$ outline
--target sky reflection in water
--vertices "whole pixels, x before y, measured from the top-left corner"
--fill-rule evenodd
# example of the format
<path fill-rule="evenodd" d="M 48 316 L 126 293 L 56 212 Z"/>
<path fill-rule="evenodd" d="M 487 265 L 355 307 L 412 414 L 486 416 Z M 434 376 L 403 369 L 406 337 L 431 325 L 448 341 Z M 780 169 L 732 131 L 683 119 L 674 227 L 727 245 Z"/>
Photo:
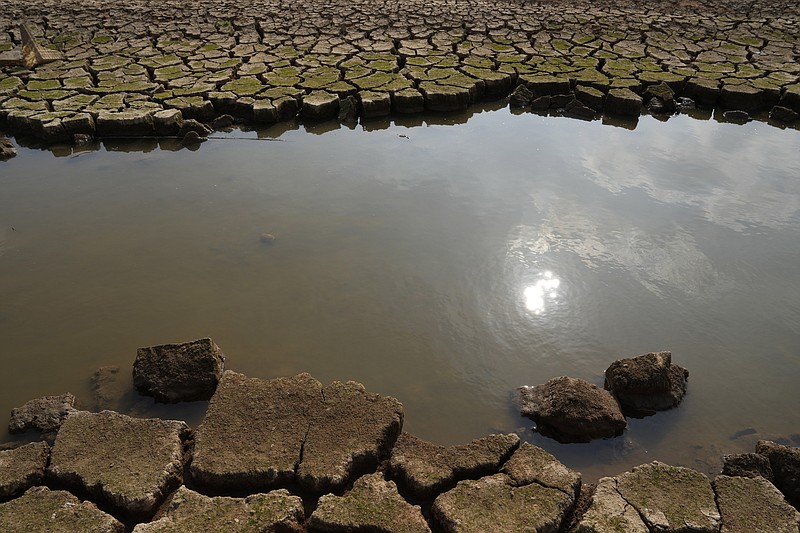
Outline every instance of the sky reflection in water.
<path fill-rule="evenodd" d="M 655 459 L 705 469 L 726 452 L 752 451 L 751 437 L 728 439 L 745 427 L 755 428 L 752 440 L 792 434 L 800 424 L 796 385 L 800 380 L 800 137 L 757 122 L 741 126 L 677 117 L 664 123 L 643 116 L 636 130 L 528 114 L 513 117 L 506 109 L 475 114 L 466 125 L 447 117 L 401 124 L 377 121 L 349 131 L 333 123 L 309 128 L 315 135 L 283 125 L 261 132 L 231 132 L 230 137 L 279 138 L 281 143 L 212 139 L 195 151 L 157 151 L 152 140 L 147 153 L 125 153 L 121 140 L 101 150 L 65 160 L 28 149 L 0 168 L 0 337 L 4 340 L 5 379 L 0 382 L 0 410 L 7 412 L 33 397 L 69 392 L 91 399 L 88 377 L 101 365 L 119 365 L 127 376 L 137 347 L 210 336 L 225 350 L 227 368 L 264 378 L 307 371 L 326 383 L 336 379 L 362 381 L 369 390 L 398 397 L 406 406 L 405 430 L 441 444 L 457 444 L 494 432 L 517 431 L 592 478 Z M 673 360 L 690 370 L 689 392 L 680 409 L 633 423 L 623 438 L 586 445 L 561 446 L 530 432 L 531 423 L 517 414 L 513 390 L 565 374 L 602 385 L 603 370 L 615 359 L 655 350 L 673 350 Z M 273 246 L 258 241 L 264 231 L 278 236 Z M 140 413 L 153 413 L 156 407 L 142 403 Z"/>

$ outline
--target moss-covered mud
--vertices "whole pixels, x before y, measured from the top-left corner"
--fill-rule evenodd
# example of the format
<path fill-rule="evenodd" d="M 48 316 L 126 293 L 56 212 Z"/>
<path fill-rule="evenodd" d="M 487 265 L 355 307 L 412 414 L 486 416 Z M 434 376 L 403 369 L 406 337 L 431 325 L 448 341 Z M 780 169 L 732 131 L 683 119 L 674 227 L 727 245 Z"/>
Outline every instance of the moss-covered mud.
<path fill-rule="evenodd" d="M 138 533 L 177 531 L 274 531 L 299 533 L 320 531 L 451 532 L 523 531 L 589 533 L 620 532 L 751 532 L 795 533 L 800 525 L 800 514 L 768 479 L 719 476 L 712 482 L 698 471 L 654 462 L 601 481 L 593 494 L 580 475 L 540 448 L 520 441 L 516 434 L 492 435 L 459 446 L 438 446 L 408 434 L 397 435 L 402 425 L 402 406 L 396 399 L 371 393 L 355 382 L 323 385 L 308 374 L 270 380 L 260 380 L 227 371 L 211 400 L 204 421 L 193 432 L 181 421 L 136 418 L 111 411 L 71 411 L 59 428 L 52 449 L 42 442 L 0 452 L 0 531 L 133 531 Z M 798 449 L 762 441 L 789 458 L 774 464 L 776 479 L 797 466 L 792 460 Z M 388 414 L 393 430 L 376 431 Z"/>
<path fill-rule="evenodd" d="M 90 97 L 119 97 L 114 112 L 134 109 L 154 113 L 165 108 L 179 108 L 186 117 L 209 121 L 225 113 L 211 102 L 215 92 L 230 92 L 241 104 L 238 119 L 252 122 L 255 109 L 289 95 L 301 112 L 305 96 L 324 91 L 344 99 L 364 92 L 390 94 L 390 112 L 455 111 L 482 100 L 504 98 L 521 83 L 531 88 L 539 109 L 589 119 L 608 114 L 670 113 L 693 104 L 768 115 L 777 124 L 797 122 L 800 107 L 800 8 L 794 2 L 730 1 L 637 4 L 632 2 L 599 3 L 582 0 L 548 2 L 470 1 L 454 5 L 444 2 L 258 1 L 242 6 L 226 0 L 206 0 L 187 6 L 176 1 L 156 4 L 134 0 L 116 0 L 112 3 L 8 0 L 0 17 L 0 51 L 19 47 L 18 21 L 25 18 L 39 42 L 62 49 L 65 59 L 29 69 L 7 65 L 0 67 L 0 124 L 7 132 L 37 137 L 49 142 L 70 142 L 76 134 L 64 125 L 74 114 L 86 112 L 97 118 L 101 108 Z M 625 88 L 641 98 L 623 104 L 603 98 L 609 90 Z M 673 89 L 672 99 L 648 97 L 647 88 L 661 83 Z M 131 136 L 148 136 L 158 133 L 148 128 L 129 131 Z M 577 97 L 578 105 L 567 105 L 573 98 L 542 99 L 542 96 Z M 358 106 L 357 113 L 369 116 L 371 106 Z M 273 121 L 293 118 L 290 112 L 273 117 Z M 588 98 L 586 87 L 598 92 Z M 532 102 L 515 101 L 524 108 Z"/>

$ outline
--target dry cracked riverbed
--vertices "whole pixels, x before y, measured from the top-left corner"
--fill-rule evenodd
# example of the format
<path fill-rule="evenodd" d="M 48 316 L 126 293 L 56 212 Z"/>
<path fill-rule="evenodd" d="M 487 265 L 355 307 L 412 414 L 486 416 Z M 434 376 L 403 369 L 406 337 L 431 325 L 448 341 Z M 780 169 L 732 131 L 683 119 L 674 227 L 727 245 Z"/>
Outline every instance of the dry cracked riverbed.
<path fill-rule="evenodd" d="M 800 10 L 796 2 L 600 2 L 461 2 L 261 1 L 244 4 L 220 0 L 196 2 L 117 0 L 110 3 L 6 0 L 0 17 L 0 53 L 20 48 L 20 22 L 25 20 L 39 43 L 62 50 L 65 59 L 33 68 L 4 66 L 0 72 L 0 119 L 11 134 L 37 137 L 49 142 L 83 142 L 94 136 L 184 135 L 194 130 L 200 138 L 210 131 L 185 119 L 209 122 L 225 114 L 238 121 L 269 123 L 297 116 L 314 119 L 340 116 L 344 120 L 398 113 L 460 110 L 474 102 L 505 97 L 519 86 L 510 103 L 592 120 L 601 113 L 638 115 L 645 106 L 655 113 L 671 113 L 682 106 L 697 104 L 750 113 L 769 112 L 774 122 L 794 123 L 800 111 Z"/>
<path fill-rule="evenodd" d="M 9 532 L 39 531 L 157 532 L 256 531 L 283 532 L 505 532 L 642 533 L 655 532 L 798 533 L 800 513 L 786 501 L 796 501 L 800 449 L 761 440 L 753 453 L 726 458 L 726 468 L 712 481 L 695 470 L 653 462 L 591 485 L 544 450 L 521 440 L 516 434 L 493 434 L 462 445 L 442 447 L 403 432 L 403 404 L 391 397 L 370 393 L 357 382 L 323 384 L 307 374 L 264 380 L 224 371 L 202 422 L 194 432 L 183 421 L 137 418 L 109 410 L 94 412 L 73 409 L 74 395 L 36 399 L 12 413 L 12 422 L 57 431 L 53 445 L 38 441 L 0 452 L 0 530 Z"/>

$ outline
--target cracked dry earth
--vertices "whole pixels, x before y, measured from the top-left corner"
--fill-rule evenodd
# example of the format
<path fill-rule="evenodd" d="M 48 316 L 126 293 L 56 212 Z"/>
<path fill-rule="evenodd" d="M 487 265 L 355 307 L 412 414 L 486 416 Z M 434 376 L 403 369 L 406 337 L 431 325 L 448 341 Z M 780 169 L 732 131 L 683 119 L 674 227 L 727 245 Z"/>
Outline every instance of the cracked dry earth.
<path fill-rule="evenodd" d="M 0 15 L 0 53 L 16 49 L 20 43 L 19 23 L 25 20 L 39 43 L 64 51 L 64 60 L 32 68 L 5 66 L 0 71 L 0 120 L 10 132 L 56 142 L 75 140 L 75 136 L 181 135 L 184 118 L 208 122 L 226 113 L 244 122 L 270 123 L 299 116 L 312 119 L 458 110 L 478 101 L 505 97 L 521 84 L 530 90 L 511 104 L 553 111 L 590 119 L 601 113 L 636 114 L 655 96 L 659 99 L 656 111 L 672 112 L 676 108 L 664 99 L 687 97 L 701 105 L 750 112 L 771 111 L 771 117 L 781 122 L 796 122 L 800 108 L 800 7 L 792 1 L 614 2 L 404 1 L 257 1 L 244 4 L 221 0 L 203 0 L 196 2 L 121 0 L 98 2 L 5 0 Z"/>
<path fill-rule="evenodd" d="M 203 422 L 193 432 L 181 421 L 137 418 L 111 411 L 91 412 L 73 410 L 66 414 L 52 446 L 38 441 L 0 452 L 0 532 L 82 531 L 151 533 L 225 531 L 291 533 L 317 532 L 448 533 L 470 532 L 679 533 L 688 531 L 710 533 L 798 533 L 800 515 L 783 495 L 796 494 L 786 480 L 800 463 L 800 450 L 763 441 L 757 447 L 776 471 L 776 486 L 763 477 L 717 475 L 713 481 L 691 469 L 652 462 L 592 485 L 583 484 L 581 474 L 566 467 L 546 451 L 523 441 L 516 434 L 492 434 L 463 445 L 440 446 L 402 432 L 403 408 L 399 400 L 369 392 L 358 382 L 334 382 L 326 386 L 308 374 L 264 380 L 226 370 L 210 402 Z"/>

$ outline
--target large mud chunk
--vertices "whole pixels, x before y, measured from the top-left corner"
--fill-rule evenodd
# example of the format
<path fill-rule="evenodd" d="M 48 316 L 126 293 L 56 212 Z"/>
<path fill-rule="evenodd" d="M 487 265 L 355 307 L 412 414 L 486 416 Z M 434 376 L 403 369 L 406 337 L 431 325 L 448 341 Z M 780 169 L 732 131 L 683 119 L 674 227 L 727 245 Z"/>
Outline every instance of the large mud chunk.
<path fill-rule="evenodd" d="M 546 487 L 558 489 L 577 499 L 581 484 L 581 474 L 568 468 L 543 449 L 528 443 L 523 443 L 503 466 L 501 472 L 508 475 L 517 486 L 537 483 Z"/>
<path fill-rule="evenodd" d="M 732 476 L 755 477 L 760 476 L 772 482 L 774 478 L 769 459 L 763 455 L 755 453 L 747 453 L 743 454 L 732 454 L 723 456 L 723 465 L 722 474 L 728 476 Z"/>
<path fill-rule="evenodd" d="M 425 109 L 432 111 L 441 111 L 446 112 L 462 110 L 467 108 L 471 102 L 471 96 L 468 88 L 445 85 L 441 85 L 429 82 L 424 82 L 420 84 L 419 89 L 423 95 L 425 100 Z"/>
<path fill-rule="evenodd" d="M 322 496 L 309 522 L 309 529 L 313 531 L 334 532 L 370 531 L 416 533 L 431 532 L 419 507 L 409 504 L 398 493 L 394 482 L 384 480 L 380 472 L 358 478 L 351 490 L 343 496 L 329 495 Z"/>
<path fill-rule="evenodd" d="M 154 132 L 154 125 L 151 111 L 141 110 L 129 110 L 120 112 L 103 111 L 99 113 L 96 122 L 96 131 L 99 136 L 114 136 L 131 137 L 152 135 Z"/>
<path fill-rule="evenodd" d="M 624 500 L 617 490 L 617 480 L 613 478 L 601 478 L 593 496 L 589 508 L 575 528 L 574 533 L 648 533 L 649 531 L 636 510 Z"/>
<path fill-rule="evenodd" d="M 304 97 L 300 113 L 303 118 L 314 120 L 323 120 L 337 117 L 339 110 L 339 99 L 337 95 L 323 91 L 315 91 Z"/>
<path fill-rule="evenodd" d="M 467 444 L 447 447 L 436 445 L 418 438 L 408 433 L 403 433 L 398 440 L 392 452 L 390 463 L 390 471 L 416 498 L 425 499 L 430 498 L 452 487 L 458 481 L 466 479 L 474 479 L 497 472 L 500 466 L 514 451 L 519 445 L 519 438 L 516 434 L 500 435 L 492 435 L 475 440 Z"/>
<path fill-rule="evenodd" d="M 599 388 L 583 380 L 566 377 L 559 377 L 537 386 L 519 388 L 520 396 L 521 414 L 537 422 L 539 432 L 562 442 L 587 442 L 593 439 L 613 437 L 622 434 L 627 424 L 616 400 L 608 391 Z"/>
<path fill-rule="evenodd" d="M 797 533 L 800 529 L 800 513 L 785 501 L 780 491 L 765 478 L 732 477 L 721 475 L 715 478 L 713 485 L 722 519 L 721 533 L 749 533 L 758 532 L 781 533 Z"/>
<path fill-rule="evenodd" d="M 30 489 L 21 497 L 6 503 L 0 504 L 0 531 L 12 533 L 34 532 L 63 533 L 88 532 L 97 533 L 122 533 L 126 528 L 112 516 L 101 511 L 92 502 L 81 502 L 77 497 L 66 491 L 52 491 L 45 487 L 35 487 Z"/>
<path fill-rule="evenodd" d="M 723 108 L 741 110 L 750 112 L 754 111 L 758 111 L 765 108 L 765 102 L 766 96 L 763 91 L 756 87 L 746 84 L 736 84 L 738 85 L 723 84 L 721 89 L 719 103 Z"/>
<path fill-rule="evenodd" d="M 665 351 L 644 354 L 633 358 L 620 359 L 612 363 L 605 372 L 605 388 L 613 393 L 618 400 L 624 412 L 633 416 L 653 415 L 656 411 L 669 409 L 678 405 L 685 395 L 688 371 L 680 366 L 671 364 L 671 352 Z"/>
<path fill-rule="evenodd" d="M 133 533 L 170 533 L 207 531 L 248 532 L 256 533 L 264 531 L 285 533 L 302 531 L 301 525 L 304 517 L 302 500 L 282 489 L 270 492 L 251 495 L 245 498 L 217 497 L 208 497 L 182 486 L 174 494 L 158 520 L 149 523 L 136 525 Z"/>
<path fill-rule="evenodd" d="M 195 432 L 195 448 L 191 468 L 191 475 L 197 483 L 215 490 L 262 490 L 292 483 L 301 457 L 301 452 L 309 427 L 308 417 L 321 403 L 323 385 L 308 374 L 265 381 L 226 370 L 211 401 L 204 420 Z"/>
<path fill-rule="evenodd" d="M 768 458 L 774 479 L 774 484 L 784 495 L 789 502 L 797 508 L 800 508 L 800 448 L 787 446 L 768 441 L 758 441 L 755 452 Z"/>
<path fill-rule="evenodd" d="M 169 109 L 159 111 L 153 114 L 153 121 L 154 129 L 156 134 L 162 136 L 176 135 L 180 129 L 183 121 L 183 117 L 180 111 L 176 109 Z"/>
<path fill-rule="evenodd" d="M 219 347 L 209 337 L 185 343 L 169 344 L 139 348 L 133 367 L 133 378 L 136 389 L 142 394 L 152 396 L 159 402 L 172 403 L 183 401 L 208 400 L 214 393 L 223 372 L 225 357 Z"/>
<path fill-rule="evenodd" d="M 21 494 L 31 487 L 40 484 L 43 480 L 49 454 L 48 445 L 44 442 L 38 442 L 29 444 L 10 450 L 0 451 L 0 499 L 7 499 L 15 497 Z"/>
<path fill-rule="evenodd" d="M 558 531 L 565 517 L 574 504 L 574 500 L 562 491 L 537 484 L 516 487 L 506 474 L 496 474 L 476 481 L 470 480 L 461 481 L 451 490 L 437 497 L 432 508 L 433 515 L 442 528 L 449 533 L 483 533 L 488 531 L 553 533 Z"/>
<path fill-rule="evenodd" d="M 155 419 L 138 419 L 110 411 L 95 413 L 76 411 L 68 416 L 58 432 L 47 473 L 59 482 L 85 491 L 127 516 L 137 519 L 150 518 L 167 494 L 181 484 L 183 467 L 183 439 L 189 434 L 189 428 L 184 422 Z"/>
<path fill-rule="evenodd" d="M 605 111 L 610 114 L 614 115 L 633 116 L 638 116 L 642 109 L 642 98 L 631 90 L 626 88 L 619 89 L 610 89 L 606 97 L 605 104 Z"/>
<path fill-rule="evenodd" d="M 205 419 L 196 432 L 194 457 L 191 467 L 192 476 L 200 485 L 217 490 L 260 490 L 289 485 L 297 480 L 306 491 L 323 492 L 342 487 L 359 471 L 376 467 L 379 459 L 387 456 L 401 430 L 403 417 L 402 406 L 397 400 L 366 392 L 361 384 L 335 382 L 323 389 L 322 384 L 308 374 L 270 380 L 261 380 L 226 371 L 211 402 Z"/>
<path fill-rule="evenodd" d="M 28 401 L 21 407 L 12 409 L 8 428 L 10 433 L 20 433 L 28 429 L 32 429 L 47 433 L 57 431 L 63 421 L 74 410 L 75 396 L 70 393 L 60 395 L 42 397 Z"/>
<path fill-rule="evenodd" d="M 356 473 L 376 468 L 380 459 L 388 456 L 401 431 L 403 422 L 403 406 L 397 399 L 367 392 L 361 383 L 351 382 L 334 382 L 323 390 L 323 402 L 308 414 L 308 431 L 303 450 L 303 456 L 297 472 L 298 480 L 303 488 L 316 492 L 331 491 L 341 487 Z"/>
<path fill-rule="evenodd" d="M 703 474 L 687 468 L 670 466 L 656 461 L 649 464 L 639 466 L 617 477 L 617 487 L 620 494 L 630 505 L 634 506 L 650 530 L 668 533 L 689 531 L 701 533 L 713 533 L 719 531 L 720 519 L 710 482 Z"/>

